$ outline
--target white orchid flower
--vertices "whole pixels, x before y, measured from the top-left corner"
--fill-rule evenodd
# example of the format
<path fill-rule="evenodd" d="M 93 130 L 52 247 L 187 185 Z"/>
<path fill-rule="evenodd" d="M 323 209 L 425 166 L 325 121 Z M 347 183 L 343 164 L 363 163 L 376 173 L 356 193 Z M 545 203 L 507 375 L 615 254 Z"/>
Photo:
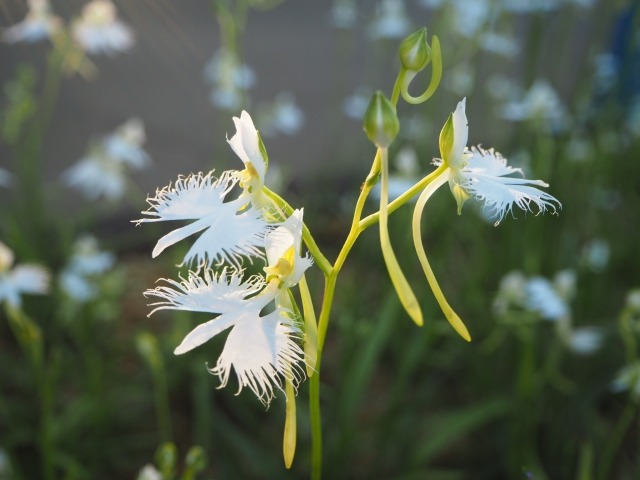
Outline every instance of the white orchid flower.
<path fill-rule="evenodd" d="M 110 55 L 128 50 L 134 45 L 134 37 L 130 28 L 118 19 L 115 5 L 109 0 L 92 0 L 83 7 L 81 17 L 74 22 L 72 26 L 73 37 L 83 50 L 91 54 L 106 54 Z"/>
<path fill-rule="evenodd" d="M 238 173 L 240 187 L 243 189 L 243 196 L 248 196 L 251 200 L 252 205 L 260 210 L 265 207 L 270 203 L 261 195 L 268 166 L 268 158 L 263 144 L 258 132 L 255 127 L 252 118 L 246 111 L 242 111 L 240 118 L 233 116 L 233 120 L 236 127 L 236 132 L 231 139 L 227 139 L 228 143 L 245 165 L 245 169 Z"/>
<path fill-rule="evenodd" d="M 492 149 L 486 150 L 480 147 L 467 148 L 468 127 L 465 109 L 466 99 L 462 99 L 444 129 L 441 138 L 441 152 L 443 159 L 437 159 L 434 164 L 448 166 L 448 182 L 458 205 L 458 210 L 460 214 L 464 202 L 470 198 L 474 198 L 484 204 L 484 208 L 490 217 L 495 220 L 496 226 L 506 214 L 512 212 L 514 205 L 526 211 L 533 211 L 532 207 L 534 204 L 539 214 L 549 210 L 554 213 L 561 207 L 560 202 L 549 194 L 535 187 L 549 187 L 546 183 L 540 180 L 532 180 L 509 176 L 515 174 L 523 174 L 521 169 L 509 166 L 501 154 Z M 448 135 L 453 135 L 451 140 L 442 139 Z"/>
<path fill-rule="evenodd" d="M 60 28 L 62 24 L 62 20 L 51 13 L 50 5 L 48 0 L 28 0 L 29 10 L 24 20 L 12 26 L 5 29 L 2 33 L 2 39 L 8 43 L 16 43 L 20 42 L 33 43 L 45 39 L 50 39 Z"/>
<path fill-rule="evenodd" d="M 243 256 L 250 257 L 263 257 L 262 253 L 259 249 L 263 244 L 265 234 L 269 228 L 260 211 L 253 208 L 247 208 L 248 199 L 242 197 L 225 203 L 225 198 L 238 182 L 238 178 L 230 171 L 224 172 L 220 178 L 216 179 L 211 171 L 206 176 L 201 173 L 184 177 L 180 176 L 176 182 L 158 190 L 153 198 L 147 200 L 152 208 L 141 213 L 154 218 L 142 218 L 135 223 L 177 220 L 194 220 L 192 223 L 177 229 L 162 237 L 157 243 L 152 253 L 154 258 L 168 247 L 196 233 L 203 231 L 184 257 L 184 262 L 228 262 L 238 266 Z"/>
<path fill-rule="evenodd" d="M 267 274 L 267 281 L 277 280 L 280 289 L 286 289 L 297 285 L 305 271 L 314 263 L 309 256 L 301 256 L 301 250 L 303 226 L 303 209 L 294 211 L 288 219 L 265 236 L 265 246 L 268 265 L 264 269 Z"/>
<path fill-rule="evenodd" d="M 206 268 L 202 277 L 191 271 L 187 279 L 179 282 L 169 279 L 163 279 L 170 286 L 162 286 L 144 293 L 162 299 L 151 313 L 163 309 L 172 309 L 211 313 L 219 316 L 198 326 L 187 335 L 175 350 L 174 354 L 183 354 L 204 343 L 218 334 L 231 328 L 216 366 L 209 371 L 219 376 L 222 388 L 227 384 L 231 368 L 235 370 L 239 384 L 238 394 L 243 387 L 249 387 L 264 404 L 268 404 L 274 398 L 276 389 L 282 390 L 283 377 L 296 386 L 304 376 L 304 369 L 300 364 L 305 362 L 304 353 L 298 343 L 301 333 L 291 317 L 291 312 L 277 306 L 271 313 L 261 316 L 261 312 L 275 297 L 277 289 L 267 285 L 263 277 L 253 276 L 243 282 L 241 270 L 224 268 L 219 274 Z"/>
<path fill-rule="evenodd" d="M 21 294 L 45 294 L 49 291 L 50 275 L 45 268 L 38 265 L 31 264 L 17 265 L 11 268 L 14 263 L 14 254 L 6 245 L 0 242 L 0 303 L 6 301 L 11 307 L 18 307 L 22 304 Z"/>
<path fill-rule="evenodd" d="M 103 144 L 105 149 L 110 156 L 136 169 L 142 169 L 150 164 L 150 157 L 142 147 L 146 138 L 144 124 L 139 118 L 131 118 L 117 128 L 115 132 L 106 137 Z"/>

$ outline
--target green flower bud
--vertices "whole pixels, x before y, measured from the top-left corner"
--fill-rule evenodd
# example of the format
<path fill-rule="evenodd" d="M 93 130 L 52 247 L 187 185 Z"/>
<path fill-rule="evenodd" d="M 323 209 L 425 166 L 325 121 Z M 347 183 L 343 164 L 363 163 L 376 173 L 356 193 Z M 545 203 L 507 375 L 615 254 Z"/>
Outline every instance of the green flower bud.
<path fill-rule="evenodd" d="M 387 148 L 395 139 L 399 131 L 399 121 L 396 113 L 396 109 L 381 91 L 376 91 L 372 97 L 364 117 L 364 130 L 369 139 L 379 148 Z"/>
<path fill-rule="evenodd" d="M 424 69 L 431 61 L 431 49 L 427 42 L 427 30 L 425 27 L 411 34 L 404 39 L 400 46 L 399 53 L 402 64 L 405 69 L 411 71 L 418 72 Z"/>

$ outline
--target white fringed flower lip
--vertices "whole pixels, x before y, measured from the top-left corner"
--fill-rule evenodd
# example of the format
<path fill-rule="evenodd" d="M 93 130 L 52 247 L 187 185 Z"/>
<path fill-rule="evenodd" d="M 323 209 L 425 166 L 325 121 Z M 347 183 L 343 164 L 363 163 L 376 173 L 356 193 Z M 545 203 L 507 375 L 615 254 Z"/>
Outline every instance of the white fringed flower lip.
<path fill-rule="evenodd" d="M 231 201 L 225 201 L 227 195 L 237 183 L 238 179 L 233 171 L 226 171 L 218 178 L 214 178 L 212 171 L 205 175 L 201 173 L 178 177 L 174 184 L 158 189 L 155 196 L 147 200 L 150 205 L 150 209 L 141 213 L 150 217 L 134 221 L 138 223 L 164 221 L 194 221 L 189 224 L 179 228 L 162 237 L 157 243 L 152 253 L 154 258 L 168 247 L 198 232 L 202 232 L 184 257 L 184 263 L 225 262 L 238 266 L 242 263 L 242 258 L 265 257 L 261 249 L 264 242 L 264 236 L 270 227 L 264 219 L 261 212 L 248 206 L 248 200 L 242 197 Z"/>
<path fill-rule="evenodd" d="M 12 307 L 20 307 L 22 303 L 22 294 L 44 294 L 48 293 L 50 285 L 50 274 L 48 270 L 40 265 L 32 264 L 20 264 L 16 265 L 11 268 L 14 262 L 14 255 L 11 249 L 0 241 L 0 304 L 5 301 Z"/>
<path fill-rule="evenodd" d="M 535 187 L 549 187 L 544 181 L 513 177 L 512 174 L 524 175 L 521 169 L 509 166 L 505 158 L 493 149 L 486 150 L 480 146 L 466 147 L 468 136 L 468 125 L 465 111 L 466 97 L 458 105 L 452 116 L 453 130 L 453 142 L 447 163 L 449 170 L 449 181 L 452 191 L 462 188 L 468 196 L 482 203 L 487 214 L 497 225 L 508 213 L 512 213 L 514 206 L 526 211 L 538 214 L 548 211 L 555 213 L 561 208 L 561 204 L 555 197 Z M 433 164 L 440 165 L 444 162 L 440 159 L 435 159 Z"/>
<path fill-rule="evenodd" d="M 226 386 L 232 367 L 236 373 L 239 385 L 238 393 L 245 387 L 249 387 L 266 406 L 274 398 L 276 391 L 282 389 L 282 380 L 286 379 L 296 385 L 304 378 L 305 355 L 299 344 L 301 333 L 293 320 L 291 312 L 278 306 L 267 315 L 262 315 L 263 308 L 274 300 L 277 291 L 268 287 L 263 277 L 255 275 L 243 280 L 243 271 L 229 266 L 218 273 L 206 267 L 203 273 L 189 272 L 188 278 L 179 282 L 169 279 L 161 279 L 167 284 L 145 292 L 145 296 L 159 297 L 160 301 L 152 304 L 155 308 L 151 313 L 163 309 L 183 310 L 216 314 L 216 317 L 195 327 L 173 352 L 178 355 L 186 353 L 204 343 L 225 330 L 231 329 L 215 367 L 209 371 L 217 375 L 221 381 L 220 388 Z"/>

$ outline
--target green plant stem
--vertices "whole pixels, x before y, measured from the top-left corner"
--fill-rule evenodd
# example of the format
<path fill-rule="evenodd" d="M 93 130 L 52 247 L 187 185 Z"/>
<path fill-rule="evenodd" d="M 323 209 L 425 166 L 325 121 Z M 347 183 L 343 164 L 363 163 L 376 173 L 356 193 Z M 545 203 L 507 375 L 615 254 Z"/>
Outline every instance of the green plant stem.
<path fill-rule="evenodd" d="M 603 452 L 599 470 L 599 479 L 604 480 L 611 478 L 611 470 L 615 456 L 621 444 L 637 413 L 638 405 L 629 398 L 623 411 L 618 420 L 612 433 L 609 437 Z"/>

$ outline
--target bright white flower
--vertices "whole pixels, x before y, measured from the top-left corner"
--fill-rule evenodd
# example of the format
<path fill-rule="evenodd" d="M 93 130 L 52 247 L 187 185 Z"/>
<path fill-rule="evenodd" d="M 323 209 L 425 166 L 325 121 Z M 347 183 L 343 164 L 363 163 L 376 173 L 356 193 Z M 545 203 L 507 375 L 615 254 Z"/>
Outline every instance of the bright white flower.
<path fill-rule="evenodd" d="M 304 273 L 314 263 L 309 256 L 301 256 L 301 251 L 303 227 L 303 210 L 295 210 L 292 215 L 276 228 L 267 234 L 265 238 L 265 247 L 268 266 L 264 269 L 267 274 L 267 282 L 276 279 L 281 290 L 291 288 L 297 284 Z"/>
<path fill-rule="evenodd" d="M 533 277 L 528 282 L 526 287 L 527 297 L 526 304 L 527 308 L 538 313 L 546 320 L 557 321 L 567 318 L 570 314 L 570 310 L 568 305 L 563 298 L 561 298 L 550 282 L 542 277 Z"/>
<path fill-rule="evenodd" d="M 97 294 L 97 290 L 94 282 L 97 277 L 112 268 L 115 262 L 115 258 L 113 254 L 109 252 L 100 251 L 97 240 L 91 236 L 81 236 L 75 243 L 73 249 L 73 253 L 67 265 L 60 275 L 60 285 L 67 295 L 78 302 L 86 302 L 94 298 Z"/>
<path fill-rule="evenodd" d="M 231 327 L 222 352 L 215 366 L 210 371 L 219 376 L 222 388 L 227 384 L 231 368 L 235 370 L 239 384 L 239 392 L 244 387 L 249 387 L 263 403 L 268 405 L 275 395 L 274 387 L 280 390 L 283 377 L 296 385 L 305 374 L 301 364 L 305 361 L 304 353 L 298 343 L 301 333 L 287 310 L 277 307 L 271 313 L 261 316 L 262 309 L 275 298 L 277 288 L 269 288 L 262 276 L 253 276 L 243 282 L 239 270 L 226 268 L 218 274 L 206 268 L 202 277 L 191 271 L 188 278 L 179 283 L 170 279 L 164 280 L 171 286 L 163 286 L 147 291 L 146 295 L 158 297 L 163 300 L 155 303 L 156 309 L 175 309 L 211 313 L 219 316 L 198 326 L 187 335 L 175 350 L 174 354 L 184 354 Z"/>
<path fill-rule="evenodd" d="M 150 160 L 149 156 L 142 147 L 146 139 L 144 125 L 140 119 L 133 117 L 118 127 L 115 132 L 108 136 L 104 141 L 104 147 L 107 153 L 112 157 L 119 160 L 136 169 L 142 169 L 150 164 Z"/>
<path fill-rule="evenodd" d="M 74 21 L 72 28 L 73 37 L 83 50 L 91 54 L 106 54 L 110 55 L 128 50 L 134 45 L 134 38 L 131 29 L 117 18 L 116 6 L 109 0 L 92 0 L 83 7 L 81 18 Z"/>
<path fill-rule="evenodd" d="M 241 63 L 236 54 L 226 49 L 217 50 L 205 67 L 204 72 L 205 78 L 212 88 L 210 96 L 211 103 L 218 107 L 230 110 L 238 109 L 242 104 L 245 98 L 245 92 L 254 86 L 256 79 L 255 72 L 247 65 Z"/>
<path fill-rule="evenodd" d="M 411 23 L 407 15 L 403 0 L 382 0 L 378 7 L 376 18 L 369 26 L 369 35 L 374 39 L 400 39 L 407 35 L 411 27 Z"/>
<path fill-rule="evenodd" d="M 225 203 L 225 198 L 238 182 L 236 172 L 231 171 L 225 172 L 217 180 L 213 175 L 213 171 L 205 175 L 201 173 L 185 177 L 180 176 L 176 182 L 156 191 L 156 196 L 147 200 L 152 208 L 141 213 L 153 218 L 142 218 L 136 223 L 181 220 L 194 220 L 192 223 L 177 229 L 162 237 L 157 243 L 152 253 L 154 258 L 168 247 L 198 232 L 203 232 L 188 251 L 184 258 L 184 263 L 219 262 L 226 261 L 235 265 L 239 265 L 243 256 L 263 256 L 259 248 L 263 243 L 268 226 L 259 210 L 247 207 L 248 200 L 242 197 Z"/>
<path fill-rule="evenodd" d="M 458 205 L 459 213 L 464 202 L 472 197 L 481 202 L 488 216 L 495 220 L 496 225 L 503 219 L 505 215 L 512 212 L 514 205 L 525 211 L 533 211 L 532 204 L 540 214 L 550 209 L 554 214 L 561 205 L 557 199 L 533 186 L 548 187 L 546 183 L 540 180 L 532 180 L 509 176 L 515 174 L 524 175 L 521 169 L 509 166 L 501 154 L 492 149 L 486 150 L 480 147 L 473 147 L 469 150 L 466 146 L 468 135 L 468 127 L 465 109 L 466 99 L 462 99 L 452 116 L 453 134 L 453 145 L 446 161 L 449 167 L 449 185 Z M 440 165 L 442 160 L 436 159 L 435 164 Z"/>
<path fill-rule="evenodd" d="M 139 472 L 136 480 L 163 480 L 163 476 L 156 468 L 156 467 L 150 464 L 146 464 Z"/>
<path fill-rule="evenodd" d="M 236 132 L 231 139 L 227 140 L 232 149 L 245 165 L 245 169 L 237 174 L 240 186 L 243 190 L 243 196 L 249 196 L 254 207 L 260 209 L 267 205 L 267 201 L 262 197 L 262 190 L 264 186 L 264 181 L 268 166 L 268 159 L 258 132 L 255 127 L 252 118 L 246 111 L 242 111 L 240 118 L 233 116 L 233 120 L 236 127 Z"/>
<path fill-rule="evenodd" d="M 2 40 L 8 43 L 15 43 L 20 42 L 33 43 L 45 39 L 50 39 L 60 28 L 62 24 L 62 20 L 58 17 L 52 14 L 48 0 L 28 0 L 29 10 L 24 20 L 6 29 L 2 33 Z"/>
<path fill-rule="evenodd" d="M 18 308 L 21 304 L 21 294 L 46 294 L 49 290 L 50 276 L 48 271 L 45 268 L 38 265 L 28 264 L 14 266 L 11 270 L 14 260 L 13 252 L 0 241 L 0 303 L 5 301 L 10 305 Z"/>

